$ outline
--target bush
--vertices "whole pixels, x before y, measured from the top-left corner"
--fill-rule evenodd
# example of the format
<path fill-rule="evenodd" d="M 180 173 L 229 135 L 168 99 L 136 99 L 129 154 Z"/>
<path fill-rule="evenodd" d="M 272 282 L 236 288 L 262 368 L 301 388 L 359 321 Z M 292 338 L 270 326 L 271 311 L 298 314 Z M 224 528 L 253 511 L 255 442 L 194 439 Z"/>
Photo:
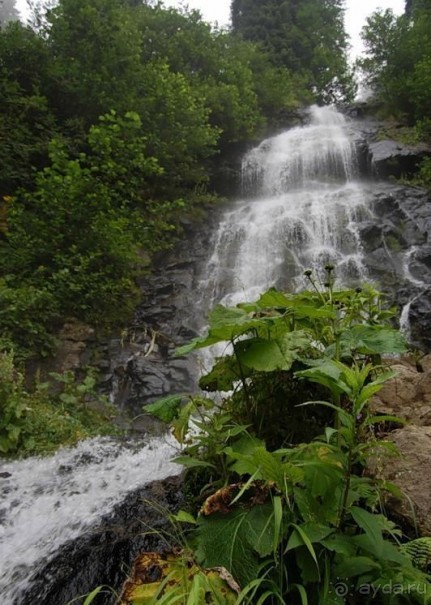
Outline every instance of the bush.
<path fill-rule="evenodd" d="M 211 314 L 208 334 L 179 349 L 179 354 L 224 341 L 231 342 L 231 354 L 217 359 L 211 372 L 200 381 L 209 390 L 233 391 L 218 403 L 179 396 L 151 404 L 146 410 L 172 423 L 176 437 L 185 444 L 184 454 L 176 460 L 194 471 L 203 467 L 206 480 L 205 499 L 195 520 L 184 514 L 181 518 L 193 526 L 188 538 L 196 560 L 203 568 L 225 567 L 242 588 L 236 603 L 291 603 L 336 605 L 366 603 L 423 603 L 431 597 L 431 584 L 420 561 L 401 548 L 402 533 L 387 517 L 381 507 L 383 490 L 396 491 L 392 485 L 362 473 L 368 458 L 389 447 L 375 439 L 375 428 L 381 422 L 398 420 L 391 417 L 374 417 L 368 407 L 369 400 L 394 373 L 381 364 L 381 356 L 405 351 L 404 338 L 388 323 L 392 313 L 383 309 L 380 294 L 371 288 L 335 291 L 333 267 L 327 265 L 322 287 L 311 271 L 306 273 L 313 290 L 289 295 L 270 289 L 256 303 L 244 303 L 230 309 L 219 306 Z M 330 413 L 320 417 L 320 434 L 293 445 L 287 442 L 291 414 L 306 418 L 306 410 L 324 409 Z M 285 398 L 277 397 L 276 415 L 270 411 L 274 400 L 267 396 L 276 381 L 282 381 Z M 320 401 L 307 400 L 315 385 L 320 389 Z M 279 434 L 269 448 L 265 442 L 275 429 Z M 387 599 L 383 587 L 397 585 L 397 589 Z M 287 385 L 304 384 L 302 391 Z M 204 415 L 211 417 L 209 423 L 202 422 Z"/>
<path fill-rule="evenodd" d="M 24 456 L 50 453 L 62 446 L 74 445 L 80 440 L 100 435 L 111 435 L 119 432 L 112 422 L 116 412 L 95 390 L 96 379 L 90 370 L 82 381 L 77 381 L 72 371 L 61 374 L 52 374 L 49 382 L 39 383 L 32 393 L 24 387 L 23 375 L 16 367 L 13 353 L 2 351 L 0 355 L 0 455 L 11 456 Z"/>

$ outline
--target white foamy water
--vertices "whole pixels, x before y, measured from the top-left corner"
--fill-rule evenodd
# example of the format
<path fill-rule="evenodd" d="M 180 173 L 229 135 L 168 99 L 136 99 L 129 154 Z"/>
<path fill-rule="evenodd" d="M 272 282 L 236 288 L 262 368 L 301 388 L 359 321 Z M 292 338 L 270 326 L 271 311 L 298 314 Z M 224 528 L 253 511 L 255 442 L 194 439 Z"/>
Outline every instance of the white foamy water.
<path fill-rule="evenodd" d="M 53 556 L 62 545 L 84 533 L 86 529 L 97 526 L 102 516 L 110 512 L 116 504 L 122 501 L 128 493 L 154 480 L 159 480 L 180 472 L 182 467 L 169 461 L 176 452 L 173 439 L 168 436 L 164 439 L 154 439 L 144 446 L 137 444 L 121 445 L 112 439 L 102 438 L 84 441 L 75 448 L 61 450 L 54 456 L 43 458 L 32 458 L 2 465 L 1 473 L 10 473 L 9 477 L 0 478 L 1 490 L 0 503 L 0 605 L 20 605 L 19 597 L 28 586 L 36 570 Z"/>
<path fill-rule="evenodd" d="M 225 214 L 217 232 L 213 251 L 202 287 L 208 308 L 219 302 L 230 306 L 245 300 L 254 300 L 266 289 L 273 286 L 292 291 L 304 286 L 303 272 L 308 268 L 320 272 L 328 261 L 336 266 L 336 273 L 341 283 L 350 284 L 363 280 L 366 276 L 363 253 L 357 226 L 360 221 L 372 216 L 364 186 L 357 178 L 357 162 L 354 144 L 348 134 L 344 117 L 334 109 L 313 107 L 310 111 L 310 125 L 295 128 L 265 141 L 246 155 L 243 164 L 243 183 L 244 193 L 254 198 L 237 201 Z"/>

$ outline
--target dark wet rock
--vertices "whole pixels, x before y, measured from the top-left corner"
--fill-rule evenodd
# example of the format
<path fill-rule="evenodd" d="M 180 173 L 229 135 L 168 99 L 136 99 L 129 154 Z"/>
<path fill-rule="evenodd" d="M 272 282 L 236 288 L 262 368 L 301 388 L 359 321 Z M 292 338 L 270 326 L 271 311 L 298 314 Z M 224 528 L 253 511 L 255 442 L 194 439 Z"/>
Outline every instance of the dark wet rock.
<path fill-rule="evenodd" d="M 381 247 L 383 242 L 382 226 L 371 220 L 363 223 L 360 227 L 360 236 L 363 243 L 364 250 L 367 252 L 371 252 Z"/>
<path fill-rule="evenodd" d="M 142 293 L 142 301 L 136 309 L 133 322 L 120 338 L 114 338 L 100 345 L 96 355 L 98 367 L 103 373 L 103 383 L 101 387 L 122 410 L 127 410 L 134 416 L 142 413 L 143 405 L 171 393 L 190 392 L 196 389 L 198 369 L 193 356 L 180 361 L 175 355 L 175 349 L 198 336 L 198 331 L 205 322 L 200 280 L 207 278 L 203 269 L 218 220 L 219 208 L 207 215 L 205 225 L 192 223 L 181 242 L 171 251 L 157 256 L 152 273 L 140 279 L 139 283 Z"/>
<path fill-rule="evenodd" d="M 409 314 L 411 337 L 412 342 L 425 351 L 431 351 L 431 287 L 428 287 L 418 296 L 411 303 Z"/>
<path fill-rule="evenodd" d="M 372 162 L 376 170 L 378 176 L 385 178 L 392 176 L 399 178 L 402 176 L 411 176 L 416 173 L 423 158 L 431 155 L 431 148 L 427 145 L 404 145 L 396 141 L 387 140 L 385 141 L 379 141 L 369 144 L 369 151 Z"/>
<path fill-rule="evenodd" d="M 415 255 L 415 259 L 426 266 L 427 268 L 431 269 L 431 245 L 428 245 L 424 246 L 420 249 L 416 251 Z"/>
<path fill-rule="evenodd" d="M 168 513 L 176 511 L 180 508 L 183 499 L 180 476 L 161 481 L 157 481 L 128 495 L 124 502 L 116 506 L 112 514 L 102 520 L 99 526 L 90 529 L 78 539 L 68 544 L 48 563 L 42 563 L 31 587 L 24 596 L 20 596 L 19 601 L 10 605 L 65 605 L 77 597 L 87 593 L 101 585 L 111 586 L 115 591 L 120 589 L 136 556 L 143 551 L 152 551 L 163 552 L 172 539 L 172 527 L 167 518 Z M 116 602 L 116 598 L 105 593 L 92 601 L 96 605 L 109 605 Z"/>

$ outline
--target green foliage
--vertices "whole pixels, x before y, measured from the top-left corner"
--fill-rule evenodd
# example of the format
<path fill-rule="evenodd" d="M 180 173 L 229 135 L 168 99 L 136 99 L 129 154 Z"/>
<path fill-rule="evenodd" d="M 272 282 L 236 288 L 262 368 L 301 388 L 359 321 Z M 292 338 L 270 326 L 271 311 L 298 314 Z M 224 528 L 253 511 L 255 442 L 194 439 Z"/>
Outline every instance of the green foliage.
<path fill-rule="evenodd" d="M 274 68 L 266 55 L 254 45 L 239 40 L 225 32 L 211 31 L 210 26 L 202 21 L 197 12 L 181 14 L 177 11 L 156 6 L 153 10 L 148 6 L 141 11 L 141 28 L 144 38 L 144 53 L 148 59 L 156 57 L 168 64 L 173 71 L 183 74 L 209 110 L 209 121 L 220 133 L 222 144 L 243 140 L 254 136 L 265 120 L 273 121 L 281 110 L 294 107 L 297 101 L 292 78 L 286 70 Z"/>
<path fill-rule="evenodd" d="M 300 371 L 311 365 L 326 371 L 334 361 L 350 365 L 354 359 L 379 361 L 382 354 L 405 352 L 406 346 L 402 336 L 387 323 L 393 313 L 383 310 L 380 294 L 369 286 L 357 291 L 349 290 L 333 291 L 333 268 L 328 265 L 323 282 L 328 284 L 328 289 L 319 289 L 318 284 L 312 276 L 308 276 L 314 289 L 297 294 L 287 295 L 273 289 L 263 294 L 257 302 L 240 304 L 234 309 L 218 306 L 210 313 L 208 334 L 179 349 L 178 354 L 224 342 L 230 343 L 232 353 L 216 359 L 213 369 L 200 380 L 200 386 L 209 391 L 233 391 L 226 404 L 232 417 L 240 423 L 250 424 L 258 434 L 264 438 L 270 447 L 278 447 L 285 441 L 292 443 L 318 434 L 322 423 L 328 420 L 328 411 L 298 410 L 297 405 L 311 399 L 322 399 L 322 389 L 311 384 L 318 381 L 302 381 Z"/>
<path fill-rule="evenodd" d="M 0 454 L 6 454 L 17 449 L 22 439 L 23 417 L 27 410 L 27 399 L 23 394 L 23 376 L 15 370 L 12 353 L 0 352 Z"/>
<path fill-rule="evenodd" d="M 3 337 L 14 344 L 18 356 L 47 354 L 52 348 L 52 335 L 67 315 L 105 326 L 124 318 L 134 303 L 134 275 L 153 254 L 172 245 L 181 229 L 180 216 L 196 218 L 215 198 L 209 188 L 214 156 L 231 144 L 258 137 L 268 123 L 277 124 L 298 103 L 300 78 L 293 77 L 283 68 L 273 66 L 261 48 L 227 33 L 211 29 L 195 11 L 177 11 L 152 2 L 141 3 L 118 0 L 62 0 L 37 8 L 32 29 L 15 22 L 0 31 L 0 139 L 0 267 L 2 272 L 0 322 Z"/>
<path fill-rule="evenodd" d="M 231 6 L 233 31 L 245 39 L 261 44 L 268 54 L 273 65 L 284 68 L 304 79 L 305 87 L 311 89 L 315 100 L 326 102 L 334 102 L 343 98 L 351 99 L 354 94 L 354 86 L 351 72 L 347 62 L 347 37 L 344 29 L 343 16 L 343 2 L 339 0 L 309 0 L 301 2 L 286 0 L 279 2 L 272 0 L 233 0 Z"/>
<path fill-rule="evenodd" d="M 237 507 L 228 514 L 214 513 L 208 518 L 200 516 L 198 521 L 197 536 L 198 548 L 195 554 L 203 566 L 209 568 L 222 566 L 229 570 L 240 585 L 244 586 L 257 577 L 260 564 L 260 557 L 265 556 L 272 552 L 274 531 L 274 515 L 272 505 L 269 501 L 264 505 L 248 508 Z"/>
<path fill-rule="evenodd" d="M 63 445 L 73 445 L 79 440 L 103 434 L 115 434 L 119 432 L 111 422 L 113 411 L 106 401 L 97 394 L 95 388 L 95 375 L 90 371 L 81 382 L 77 380 L 72 372 L 61 374 L 52 374 L 49 382 L 37 384 L 36 390 L 32 392 L 25 387 L 23 375 L 17 368 L 12 352 L 1 351 L 0 356 L 0 456 L 25 456 L 49 453 Z"/>
<path fill-rule="evenodd" d="M 49 106 L 47 95 L 49 83 L 49 53 L 42 39 L 31 30 L 23 27 L 20 22 L 12 23 L 5 29 L 0 31 L 0 94 L 2 101 L 0 112 L 0 196 L 13 193 L 17 187 L 30 187 L 33 181 L 34 167 L 42 168 L 45 163 L 49 141 L 56 133 L 56 122 Z"/>
<path fill-rule="evenodd" d="M 133 303 L 133 274 L 140 261 L 137 252 L 138 244 L 150 253 L 165 248 L 174 226 L 170 220 L 179 202 L 157 204 L 142 194 L 150 188 L 149 181 L 163 172 L 156 159 L 147 154 L 139 116 L 133 113 L 120 117 L 111 111 L 89 130 L 87 154 L 81 153 L 78 159 L 70 158 L 63 143 L 56 139 L 50 146 L 51 165 L 38 173 L 33 192 L 20 191 L 8 205 L 6 237 L 0 242 L 0 265 L 5 276 L 1 291 L 1 328 L 22 348 L 43 353 L 50 341 L 46 333 L 52 331 L 61 317 L 70 315 L 98 324 L 118 317 L 119 309 L 125 315 Z"/>
<path fill-rule="evenodd" d="M 409 180 L 409 183 L 412 184 L 426 187 L 431 189 L 431 158 L 424 158 L 421 163 L 417 174 L 414 178 Z"/>
<path fill-rule="evenodd" d="M 36 351 L 42 356 L 49 355 L 54 349 L 55 341 L 51 333 L 52 328 L 57 325 L 59 318 L 58 304 L 55 296 L 42 284 L 38 286 L 28 285 L 10 287 L 7 278 L 0 281 L 0 322 L 2 337 L 6 342 L 13 343 L 17 350 L 17 357 L 26 358 Z"/>
<path fill-rule="evenodd" d="M 182 397 L 158 402 L 149 410 L 176 422 L 184 412 L 190 420 L 180 438 L 186 449 L 178 461 L 198 470 L 201 463 L 207 479 L 209 466 L 213 484 L 220 488 L 206 498 L 188 537 L 198 562 L 205 567 L 226 567 L 243 588 L 236 603 L 290 603 L 327 604 L 382 603 L 429 603 L 431 598 L 431 583 L 423 564 L 428 561 L 428 545 L 400 547 L 402 533 L 380 508 L 385 483 L 362 473 L 369 456 L 380 456 L 386 445 L 375 440 L 374 425 L 394 418 L 373 416 L 368 409 L 369 401 L 394 374 L 381 366 L 381 356 L 405 351 L 404 339 L 387 323 L 392 314 L 382 308 L 380 294 L 370 287 L 354 290 L 334 290 L 334 267 L 326 266 L 323 288 L 311 272 L 305 272 L 313 290 L 291 295 L 270 289 L 256 303 L 242 303 L 232 310 L 219 306 L 211 314 L 208 334 L 178 351 L 182 353 L 221 342 L 230 342 L 233 352 L 215 361 L 215 367 L 204 380 L 206 387 L 234 389 L 222 402 L 212 404 L 207 423 L 195 419 L 202 406 Z M 290 418 L 296 411 L 304 424 L 305 412 L 321 409 L 330 412 L 318 422 L 319 435 L 284 448 L 289 429 L 282 422 L 283 415 Z M 283 409 L 276 418 L 282 429 L 277 437 L 279 445 L 264 443 L 273 437 L 274 424 L 268 432 L 266 411 L 275 403 L 267 395 L 272 385 L 282 377 L 285 382 Z M 299 397 L 319 388 L 319 402 Z M 398 586 L 386 599 L 385 586 Z M 306 385 L 302 393 L 287 384 Z M 235 429 L 232 416 L 242 420 Z M 265 394 L 260 407 L 258 389 Z M 336 588 L 340 583 L 348 589 L 344 592 Z M 183 514 L 183 520 L 189 524 L 190 516 Z M 261 422 L 248 422 L 253 415 Z"/>
<path fill-rule="evenodd" d="M 412 13 L 396 17 L 391 10 L 379 11 L 369 17 L 363 33 L 367 56 L 359 62 L 362 69 L 377 98 L 385 104 L 388 113 L 407 118 L 410 122 L 430 117 L 429 97 L 431 89 L 431 42 L 429 34 L 431 26 L 431 12 L 428 5 L 417 2 Z"/>

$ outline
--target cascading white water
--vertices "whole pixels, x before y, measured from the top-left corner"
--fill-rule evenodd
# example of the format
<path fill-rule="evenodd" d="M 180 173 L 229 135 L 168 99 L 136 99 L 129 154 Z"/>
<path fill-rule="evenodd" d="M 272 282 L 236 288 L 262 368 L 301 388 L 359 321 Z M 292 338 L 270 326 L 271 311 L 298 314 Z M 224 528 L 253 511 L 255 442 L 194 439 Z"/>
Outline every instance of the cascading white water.
<path fill-rule="evenodd" d="M 341 282 L 351 284 L 364 278 L 366 273 L 357 224 L 365 218 L 371 216 L 363 186 L 357 178 L 357 166 L 354 143 L 347 133 L 345 118 L 333 108 L 311 107 L 309 126 L 295 128 L 265 141 L 246 155 L 243 164 L 243 187 L 248 199 L 237 202 L 224 216 L 217 233 L 213 252 L 202 288 L 207 294 L 206 307 L 211 308 L 215 302 L 232 305 L 242 300 L 252 300 L 271 285 L 294 291 L 303 285 L 303 271 L 309 268 L 319 272 L 328 261 L 336 265 L 336 273 Z"/>
<path fill-rule="evenodd" d="M 20 597 L 29 585 L 37 569 L 53 556 L 60 547 L 96 525 L 104 514 L 109 513 L 117 503 L 123 500 L 126 494 L 152 481 L 180 473 L 181 467 L 169 461 L 176 451 L 172 440 L 166 436 L 165 440 L 157 439 L 145 445 L 123 446 L 110 439 L 96 439 L 83 442 L 75 448 L 61 450 L 51 457 L 6 463 L 2 468 L 0 506 L 0 605 L 20 605 Z"/>

